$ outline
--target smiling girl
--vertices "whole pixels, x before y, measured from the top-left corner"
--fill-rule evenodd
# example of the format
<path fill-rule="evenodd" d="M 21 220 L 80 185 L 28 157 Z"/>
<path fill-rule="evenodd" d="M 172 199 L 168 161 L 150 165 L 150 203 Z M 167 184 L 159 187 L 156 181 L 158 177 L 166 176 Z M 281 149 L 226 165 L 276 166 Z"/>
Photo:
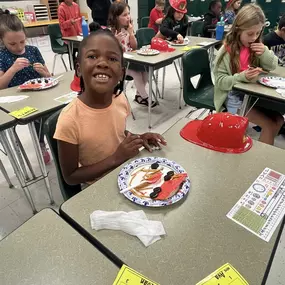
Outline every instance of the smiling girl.
<path fill-rule="evenodd" d="M 242 104 L 244 93 L 232 89 L 237 82 L 246 82 L 255 81 L 262 70 L 268 71 L 276 69 L 278 60 L 274 53 L 267 48 L 261 41 L 262 33 L 265 22 L 265 17 L 261 8 L 253 3 L 245 6 L 240 10 L 235 19 L 232 27 L 225 39 L 223 47 L 220 49 L 216 59 L 216 63 L 214 71 L 215 79 L 215 85 L 214 102 L 217 111 L 221 111 L 224 105 L 230 113 L 237 113 Z M 277 135 L 284 121 L 283 117 L 277 112 L 260 107 L 256 104 L 247 115 L 250 121 L 262 128 L 261 134 L 259 140 L 262 142 L 273 145 L 275 136 Z"/>
<path fill-rule="evenodd" d="M 108 172 L 139 153 L 140 147 L 144 146 L 151 152 L 150 144 L 156 146 L 167 144 L 159 134 L 146 133 L 142 135 L 136 135 L 126 131 L 126 119 L 130 112 L 128 103 L 124 95 L 120 95 L 124 76 L 123 57 L 123 51 L 121 46 L 114 35 L 108 30 L 101 29 L 96 32 L 92 33 L 81 42 L 79 49 L 78 63 L 79 63 L 78 73 L 81 79 L 82 94 L 69 104 L 61 113 L 58 121 L 54 138 L 58 140 L 59 159 L 62 171 L 65 181 L 69 184 L 78 184 L 96 180 Z"/>

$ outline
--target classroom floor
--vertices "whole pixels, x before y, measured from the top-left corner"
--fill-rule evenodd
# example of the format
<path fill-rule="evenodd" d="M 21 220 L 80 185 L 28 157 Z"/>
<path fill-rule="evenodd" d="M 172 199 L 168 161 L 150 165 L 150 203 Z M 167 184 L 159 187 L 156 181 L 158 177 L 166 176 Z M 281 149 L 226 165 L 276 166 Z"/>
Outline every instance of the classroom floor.
<path fill-rule="evenodd" d="M 1 151 L 0 156 L 15 187 L 10 190 L 2 174 L 0 177 L 0 240 L 2 239 L 32 216 L 32 212 L 24 195 L 19 187 L 11 166 L 5 155 Z M 163 133 L 180 119 L 187 115 L 191 108 L 183 106 L 181 110 L 178 109 L 178 97 L 179 83 L 173 66 L 168 66 L 166 74 L 165 98 L 160 101 L 160 105 L 154 108 L 152 112 L 153 132 Z M 285 285 L 285 274 L 284 268 L 285 262 L 285 231 L 284 231 L 273 262 L 266 285 Z M 130 117 L 127 122 L 127 129 L 135 133 L 140 133 L 148 131 L 147 125 L 147 108 L 135 104 L 132 100 L 134 96 L 135 89 L 128 85 L 127 94 L 136 117 L 135 121 Z M 31 192 L 38 210 L 48 207 L 50 207 L 46 190 L 42 180 L 30 187 Z M 38 173 L 38 168 L 30 137 L 26 135 L 29 129 L 25 126 L 18 126 L 17 130 L 21 140 L 32 163 L 34 170 Z M 56 205 L 52 207 L 57 210 L 63 200 L 58 186 L 56 170 L 52 161 L 47 167 L 51 184 L 52 191 Z M 51 72 L 53 56 L 51 51 L 41 51 Z M 279 136 L 274 144 L 278 147 L 285 149 L 285 137 Z M 65 71 L 61 63 L 58 59 L 55 73 L 57 74 Z M 253 138 L 258 139 L 258 134 L 251 127 L 248 132 Z M 201 113 L 198 111 L 190 116 L 194 119 Z M 68 62 L 66 57 L 66 63 Z"/>

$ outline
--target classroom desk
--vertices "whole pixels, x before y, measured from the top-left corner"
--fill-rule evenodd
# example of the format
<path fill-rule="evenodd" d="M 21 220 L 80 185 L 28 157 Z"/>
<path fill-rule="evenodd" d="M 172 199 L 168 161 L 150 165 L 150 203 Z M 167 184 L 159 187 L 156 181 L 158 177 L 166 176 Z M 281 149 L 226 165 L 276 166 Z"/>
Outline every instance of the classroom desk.
<path fill-rule="evenodd" d="M 268 87 L 265 86 L 257 82 L 249 83 L 245 83 L 241 82 L 236 84 L 233 88 L 240 91 L 244 92 L 245 94 L 243 101 L 243 104 L 240 111 L 240 115 L 244 116 L 249 106 L 251 96 L 259 98 L 267 99 L 267 100 L 285 104 L 285 97 L 283 97 L 278 92 L 277 94 L 276 89 Z M 278 66 L 275 70 L 269 73 L 268 76 L 272 76 L 285 77 L 285 68 L 283 67 Z M 263 75 L 260 76 L 264 76 L 264 73 Z"/>
<path fill-rule="evenodd" d="M 74 226 L 82 229 L 99 241 L 125 263 L 161 284 L 180 285 L 195 284 L 227 262 L 231 263 L 244 277 L 250 284 L 255 285 L 265 282 L 268 271 L 278 243 L 283 226 L 279 225 L 269 243 L 262 240 L 227 218 L 227 214 L 265 167 L 270 167 L 277 171 L 285 173 L 284 156 L 284 150 L 254 141 L 254 145 L 248 152 L 241 154 L 226 154 L 212 151 L 190 143 L 180 137 L 179 132 L 188 120 L 182 119 L 167 131 L 164 136 L 169 146 L 160 151 L 150 154 L 143 150 L 138 157 L 155 156 L 165 157 L 178 163 L 187 171 L 191 182 L 191 187 L 188 195 L 182 202 L 163 208 L 154 208 L 142 207 L 126 199 L 119 191 L 117 183 L 118 175 L 122 167 L 118 168 L 61 205 L 60 212 L 63 217 Z M 105 230 L 97 231 L 91 229 L 89 216 L 94 210 L 115 211 L 126 211 L 143 210 L 150 220 L 160 220 L 163 224 L 167 235 L 159 241 L 146 248 L 137 238 L 120 231 Z"/>
<path fill-rule="evenodd" d="M 42 285 L 46 284 L 53 285 L 63 284 L 68 285 L 91 284 L 109 285 L 113 283 L 119 270 L 113 263 L 109 260 L 51 209 L 44 209 L 30 219 L 0 242 L 0 276 L 1 284 L 10 285 L 28 285 L 35 284 Z"/>
<path fill-rule="evenodd" d="M 29 23 L 25 23 L 24 26 L 26 28 L 31 28 L 40 27 L 47 26 L 53 24 L 59 24 L 59 20 L 57 19 L 53 20 L 49 20 L 37 21 Z"/>
<path fill-rule="evenodd" d="M 181 58 L 186 51 L 183 50 L 184 46 L 183 47 L 175 46 L 176 51 L 170 52 L 162 52 L 155 56 L 146 56 L 138 55 L 135 51 L 129 52 L 124 53 L 124 59 L 129 63 L 134 63 L 143 65 L 147 68 L 149 73 L 148 78 L 149 86 L 148 95 L 149 93 L 148 120 L 149 128 L 153 127 L 152 126 L 151 121 L 151 114 L 152 90 L 152 85 L 153 81 L 154 71 L 171 64 L 177 59 Z M 188 37 L 190 41 L 188 46 L 195 46 L 203 42 L 208 42 L 209 44 L 202 47 L 209 49 L 221 42 L 214 39 L 198 37 L 193 37 Z M 72 52 L 74 43 L 80 43 L 84 37 L 78 36 L 72 37 L 63 37 L 64 41 L 68 42 L 69 56 L 72 63 Z M 180 81 L 179 106 L 181 101 L 182 89 L 183 72 L 181 67 Z M 163 80 L 162 85 L 164 89 L 164 80 L 165 76 L 163 74 Z M 70 65 L 73 66 L 73 64 Z"/>
<path fill-rule="evenodd" d="M 34 181 L 39 178 L 44 178 L 51 205 L 54 203 L 47 172 L 45 164 L 42 156 L 41 149 L 36 132 L 34 121 L 52 113 L 62 108 L 65 104 L 55 101 L 54 99 L 60 96 L 71 92 L 70 85 L 74 75 L 73 70 L 64 74 L 57 86 L 49 89 L 37 91 L 21 91 L 16 87 L 0 90 L 0 97 L 4 96 L 23 95 L 30 96 L 26 99 L 12 103 L 1 103 L 0 108 L 4 111 L 8 113 L 28 106 L 33 107 L 39 110 L 16 121 L 20 124 L 28 124 L 29 130 L 39 164 L 41 175 L 40 177 L 36 177 L 33 171 L 30 163 L 22 147 L 21 151 L 33 177 L 33 179 L 27 183 L 27 179 L 21 174 L 24 169 L 24 176 L 28 177 L 25 170 L 25 165 L 24 161 L 19 160 L 20 166 L 20 170 L 17 166 L 17 158 L 21 157 L 21 155 L 16 158 L 14 150 L 7 145 L 5 146 L 10 154 L 9 158 L 14 167 L 17 177 L 20 177 L 21 186 L 25 189 Z M 30 194 L 30 203 L 35 214 L 36 210 Z M 14 136 L 10 129 L 9 135 L 12 139 Z M 17 150 L 17 145 L 13 145 L 16 152 Z"/>
<path fill-rule="evenodd" d="M 224 28 L 224 34 L 227 34 L 230 30 L 232 25 L 225 25 Z M 207 31 L 211 32 L 211 37 L 214 38 L 215 38 L 216 29 L 210 29 Z"/>

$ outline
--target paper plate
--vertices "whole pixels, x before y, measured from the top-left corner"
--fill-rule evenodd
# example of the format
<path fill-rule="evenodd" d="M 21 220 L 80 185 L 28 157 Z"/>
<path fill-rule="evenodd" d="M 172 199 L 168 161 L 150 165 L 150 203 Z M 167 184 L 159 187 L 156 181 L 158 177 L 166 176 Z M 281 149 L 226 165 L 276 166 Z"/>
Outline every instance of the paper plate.
<path fill-rule="evenodd" d="M 119 174 L 118 179 L 118 185 L 120 191 L 132 185 L 135 185 L 141 182 L 142 176 L 146 173 L 139 170 L 145 169 L 149 169 L 153 163 L 158 163 L 160 168 L 164 168 L 160 171 L 164 174 L 159 182 L 149 185 L 151 189 L 139 192 L 145 197 L 142 197 L 132 190 L 126 192 L 122 194 L 128 199 L 133 202 L 140 205 L 150 207 L 162 207 L 170 205 L 175 203 L 179 201 L 184 198 L 190 189 L 190 181 L 188 176 L 179 191 L 171 197 L 166 200 L 157 200 L 149 198 L 149 194 L 153 192 L 153 188 L 158 187 L 162 185 L 164 181 L 164 176 L 167 172 L 172 171 L 176 174 L 181 173 L 185 173 L 185 170 L 180 165 L 173 161 L 169 160 L 165 158 L 155 157 L 147 157 L 141 158 L 135 160 L 123 167 Z"/>
<path fill-rule="evenodd" d="M 27 81 L 18 87 L 18 89 L 23 90 L 41 90 L 51 88 L 55 86 L 59 83 L 59 81 L 58 79 L 50 78 L 36 78 L 38 79 L 34 79 Z"/>
<path fill-rule="evenodd" d="M 160 52 L 157 50 L 153 49 L 150 49 L 146 48 L 148 49 L 143 49 L 137 50 L 137 54 L 145 56 L 151 56 L 158 55 Z"/>
<path fill-rule="evenodd" d="M 188 45 L 190 41 L 188 40 L 190 39 L 186 38 L 184 39 L 184 43 L 176 43 L 172 41 L 169 41 L 169 44 L 173 46 L 184 46 Z"/>
<path fill-rule="evenodd" d="M 275 88 L 285 88 L 285 78 L 281 77 L 271 76 L 262 76 L 258 81 L 259 83 L 268 87 Z"/>

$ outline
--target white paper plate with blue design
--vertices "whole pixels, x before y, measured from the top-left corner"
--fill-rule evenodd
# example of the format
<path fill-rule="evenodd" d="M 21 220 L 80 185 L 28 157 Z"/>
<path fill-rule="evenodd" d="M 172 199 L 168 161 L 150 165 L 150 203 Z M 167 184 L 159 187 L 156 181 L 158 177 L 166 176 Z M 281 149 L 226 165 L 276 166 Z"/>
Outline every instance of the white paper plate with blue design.
<path fill-rule="evenodd" d="M 159 165 L 159 169 L 162 173 L 161 179 L 155 183 L 151 184 L 145 188 L 147 190 L 140 191 L 136 191 L 132 189 L 122 194 L 128 199 L 133 202 L 140 205 L 150 207 L 162 207 L 170 205 L 175 203 L 181 200 L 186 196 L 190 189 L 190 181 L 188 175 L 181 186 L 177 192 L 172 196 L 167 199 L 163 200 L 153 199 L 148 196 L 153 192 L 156 187 L 160 187 L 164 182 L 164 178 L 167 174 L 171 172 L 175 174 L 179 174 L 186 173 L 182 166 L 173 161 L 169 160 L 165 158 L 155 157 L 145 157 L 143 158 L 139 158 L 131 162 L 122 168 L 119 174 L 118 178 L 118 182 L 119 190 L 124 190 L 130 186 L 137 185 L 142 182 L 142 178 L 145 174 L 145 172 L 150 170 L 152 165 L 156 163 Z"/>

